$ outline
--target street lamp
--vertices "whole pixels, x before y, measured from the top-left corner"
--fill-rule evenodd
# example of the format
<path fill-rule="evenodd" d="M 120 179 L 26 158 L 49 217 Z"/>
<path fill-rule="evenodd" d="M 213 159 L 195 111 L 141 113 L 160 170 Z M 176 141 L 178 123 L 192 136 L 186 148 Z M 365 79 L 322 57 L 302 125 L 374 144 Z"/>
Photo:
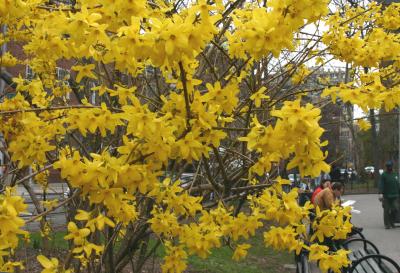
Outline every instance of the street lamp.
<path fill-rule="evenodd" d="M 397 158 L 398 164 L 398 176 L 400 179 L 400 105 L 398 108 L 398 116 L 397 114 L 398 122 L 398 160 Z"/>

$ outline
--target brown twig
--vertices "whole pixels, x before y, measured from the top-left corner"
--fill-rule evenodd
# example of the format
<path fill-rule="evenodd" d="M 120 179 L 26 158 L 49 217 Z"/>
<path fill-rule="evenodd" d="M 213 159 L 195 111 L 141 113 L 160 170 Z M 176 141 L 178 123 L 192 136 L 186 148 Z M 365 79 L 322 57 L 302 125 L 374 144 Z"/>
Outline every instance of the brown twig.
<path fill-rule="evenodd" d="M 26 176 L 12 184 L 11 186 L 14 186 L 22 183 L 34 177 L 38 174 L 43 172 L 51 168 L 52 168 L 53 164 L 51 164 L 33 173 Z"/>
<path fill-rule="evenodd" d="M 186 119 L 187 127 L 190 128 L 190 121 L 191 117 L 190 104 L 189 96 L 187 86 L 186 73 L 183 67 L 183 66 L 182 62 L 179 62 L 180 72 L 180 77 L 182 82 L 184 95 L 186 111 Z"/>
<path fill-rule="evenodd" d="M 81 108 L 85 109 L 100 108 L 100 106 L 84 105 L 72 105 L 68 106 L 58 106 L 54 107 L 38 108 L 21 109 L 17 110 L 3 111 L 0 112 L 0 115 L 6 115 L 24 112 L 38 112 L 47 111 L 66 110 L 77 109 Z"/>
<path fill-rule="evenodd" d="M 80 191 L 81 190 L 77 190 L 72 196 L 64 200 L 50 210 L 47 210 L 43 212 L 36 215 L 30 219 L 25 222 L 27 224 L 33 222 L 38 219 L 54 211 L 60 207 L 64 205 L 70 201 L 74 198 L 79 195 Z"/>

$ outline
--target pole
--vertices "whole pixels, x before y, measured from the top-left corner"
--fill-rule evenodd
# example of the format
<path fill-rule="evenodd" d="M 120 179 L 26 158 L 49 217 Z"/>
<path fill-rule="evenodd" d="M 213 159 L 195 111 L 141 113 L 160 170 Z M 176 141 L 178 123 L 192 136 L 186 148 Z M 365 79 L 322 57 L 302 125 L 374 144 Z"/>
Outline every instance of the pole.
<path fill-rule="evenodd" d="M 4 174 L 5 176 L 5 170 L 3 166 L 4 165 L 5 165 L 4 159 L 4 155 L 0 150 L 0 168 L 2 168 L 0 171 L 0 176 L 1 178 Z M 6 82 L 0 77 L 0 103 L 2 100 L 3 96 L 2 96 L 4 91 L 5 91 Z M 0 56 L 1 56 L 6 53 L 7 48 L 7 44 L 5 42 L 2 46 L 1 44 L 0 52 Z M 6 29 L 6 25 L 0 25 L 1 29 L 0 28 L 0 33 L 2 33 L 5 37 Z M 0 132 L 0 140 L 1 142 L 3 137 L 1 133 Z M 2 67 L 0 67 L 0 74 L 2 71 Z M 0 147 L 2 144 L 3 143 L 0 143 Z M 0 185 L 0 186 L 4 186 L 2 185 Z"/>
<path fill-rule="evenodd" d="M 377 131 L 377 127 L 378 127 L 374 109 L 370 109 L 370 118 L 372 138 L 372 147 L 374 158 L 374 187 L 378 187 L 380 173 L 379 175 L 380 160 L 381 156 L 380 153 L 380 149 L 378 141 Z"/>
<path fill-rule="evenodd" d="M 1 77 L 0 80 L 0 101 L 1 99 L 2 95 L 5 90 L 6 83 Z M 7 44 L 5 41 L 3 45 L 1 45 L 0 56 L 1 56 L 6 53 L 7 49 Z M 6 25 L 2 25 L 1 28 L 1 33 L 5 36 L 7 30 L 7 26 Z M 2 69 L 1 66 L 0 69 Z"/>
<path fill-rule="evenodd" d="M 398 108 L 398 113 L 397 117 L 398 121 L 398 176 L 400 179 L 400 105 Z"/>

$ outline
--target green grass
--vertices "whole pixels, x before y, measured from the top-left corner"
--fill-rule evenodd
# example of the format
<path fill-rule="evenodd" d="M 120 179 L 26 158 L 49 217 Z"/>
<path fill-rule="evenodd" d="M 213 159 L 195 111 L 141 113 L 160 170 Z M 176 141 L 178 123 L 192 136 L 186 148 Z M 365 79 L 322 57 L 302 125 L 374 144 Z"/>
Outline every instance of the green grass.
<path fill-rule="evenodd" d="M 232 260 L 233 250 L 226 246 L 215 250 L 212 253 L 207 259 L 203 259 L 196 257 L 189 257 L 189 263 L 194 271 L 199 272 L 212 272 L 221 273 L 225 272 L 234 273 L 279 273 L 283 271 L 283 264 L 294 264 L 293 257 L 295 255 L 286 253 L 281 253 L 265 247 L 263 241 L 262 234 L 258 234 L 248 241 L 252 246 L 249 250 L 248 255 L 243 261 L 237 262 Z"/>
<path fill-rule="evenodd" d="M 260 232 L 246 242 L 253 246 L 249 249 L 248 255 L 243 261 L 237 262 L 232 260 L 233 250 L 226 246 L 213 250 L 210 256 L 206 259 L 202 259 L 196 256 L 190 256 L 188 261 L 190 272 L 235 273 L 279 273 L 284 271 L 286 272 L 289 270 L 283 270 L 283 264 L 293 264 L 293 254 L 277 252 L 264 246 L 262 233 Z M 54 232 L 49 243 L 49 249 L 60 249 L 64 250 L 68 249 L 68 242 L 62 238 L 66 235 L 66 232 Z M 43 246 L 43 240 L 40 233 L 32 233 L 30 239 L 29 247 L 36 249 L 41 249 Z M 165 249 L 161 244 L 156 252 L 156 256 L 160 259 L 165 255 Z M 154 240 L 150 240 L 149 250 L 157 242 Z"/>
<path fill-rule="evenodd" d="M 284 264 L 294 264 L 294 254 L 279 252 L 275 251 L 270 248 L 264 246 L 263 237 L 262 233 L 260 232 L 246 242 L 252 245 L 246 258 L 239 262 L 232 260 L 233 250 L 227 246 L 216 249 L 214 249 L 210 255 L 205 259 L 195 256 L 190 256 L 188 261 L 190 272 L 235 273 L 272 273 L 289 272 L 283 269 Z M 161 244 L 156 253 L 157 258 L 163 258 L 165 255 L 165 249 Z M 155 245 L 155 241 L 151 239 L 149 248 Z"/>
<path fill-rule="evenodd" d="M 49 248 L 52 249 L 68 249 L 68 241 L 64 239 L 64 236 L 68 233 L 66 232 L 53 232 L 50 237 L 49 244 Z M 35 233 L 31 233 L 30 236 L 30 241 L 29 246 L 35 249 L 41 249 L 43 246 L 43 239 L 40 234 L 41 233 L 37 232 Z"/>

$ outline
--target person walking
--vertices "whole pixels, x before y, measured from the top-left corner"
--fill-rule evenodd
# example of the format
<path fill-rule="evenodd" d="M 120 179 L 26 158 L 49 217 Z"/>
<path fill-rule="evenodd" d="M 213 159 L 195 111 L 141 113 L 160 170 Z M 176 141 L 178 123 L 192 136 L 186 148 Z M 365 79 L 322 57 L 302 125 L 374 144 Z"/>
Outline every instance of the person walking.
<path fill-rule="evenodd" d="M 399 210 L 398 205 L 399 189 L 400 191 L 398 175 L 393 172 L 393 162 L 389 160 L 386 164 L 386 169 L 381 176 L 379 186 L 379 199 L 382 203 L 383 208 L 384 212 L 384 225 L 386 229 L 394 228 L 395 224 L 396 216 Z"/>

